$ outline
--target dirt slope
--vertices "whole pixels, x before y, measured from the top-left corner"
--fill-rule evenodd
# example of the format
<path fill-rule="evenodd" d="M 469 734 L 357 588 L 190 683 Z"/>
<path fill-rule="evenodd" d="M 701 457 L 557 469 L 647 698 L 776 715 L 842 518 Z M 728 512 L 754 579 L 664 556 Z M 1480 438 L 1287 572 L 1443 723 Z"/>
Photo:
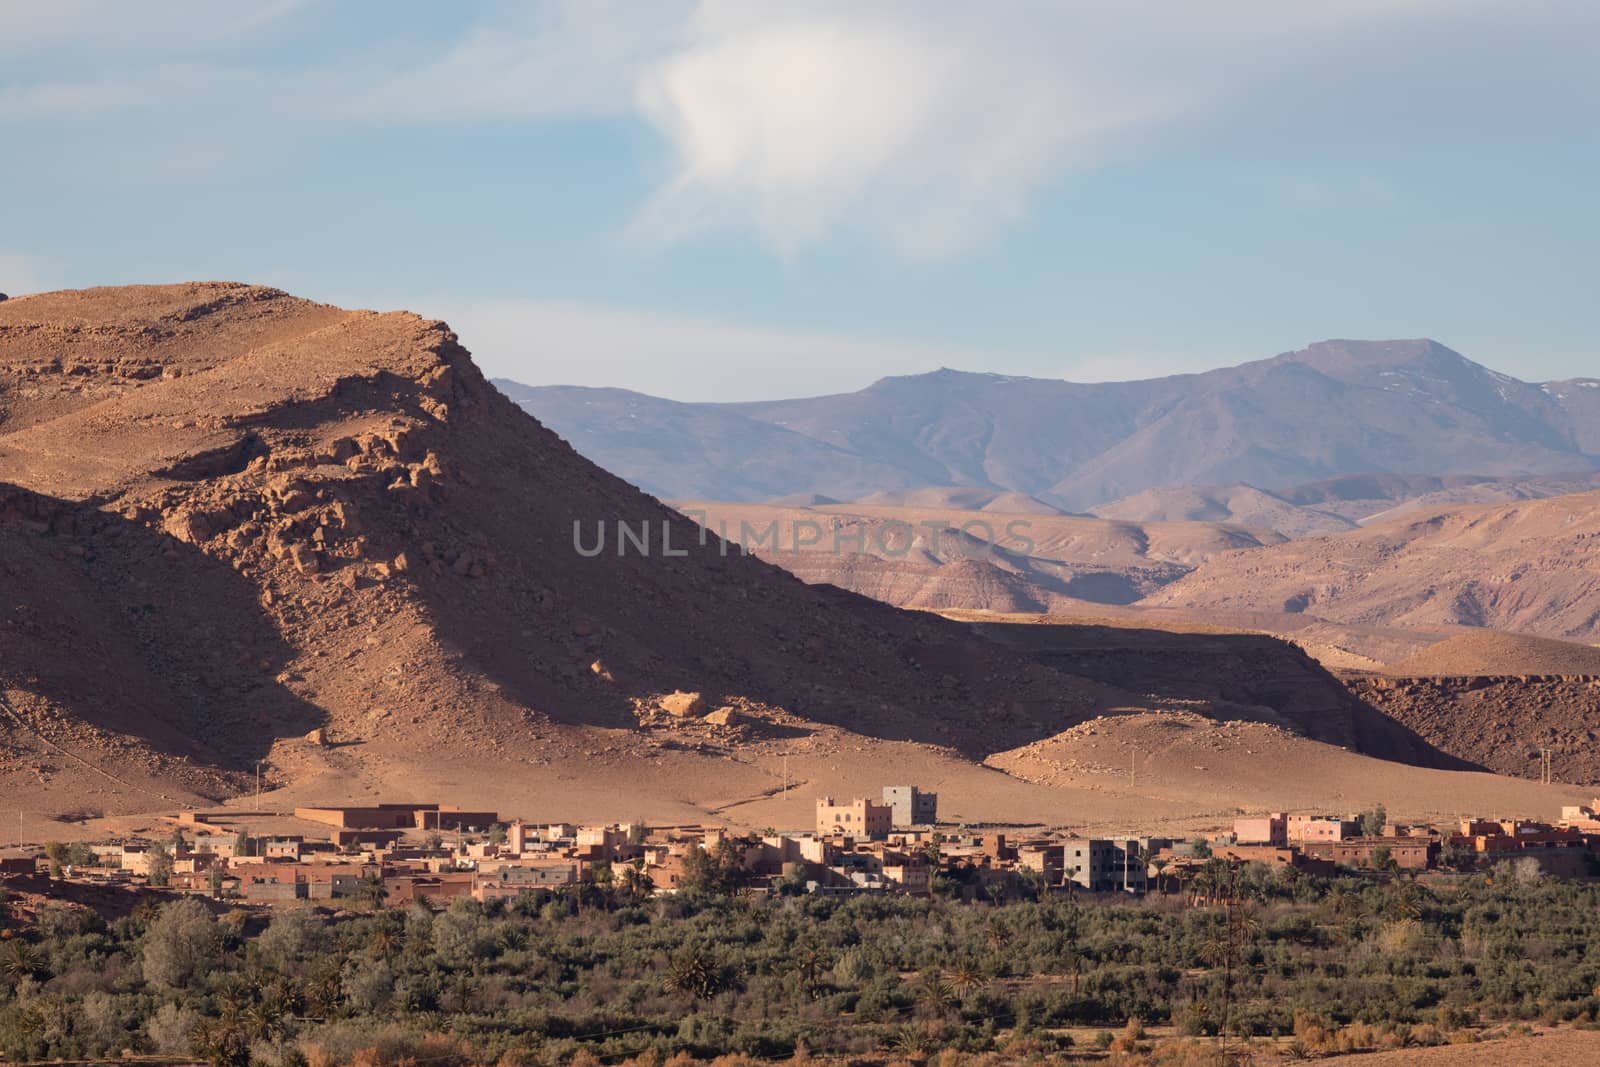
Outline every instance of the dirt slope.
<path fill-rule="evenodd" d="M 927 510 L 982 511 L 1013 514 L 1058 515 L 1064 514 L 1060 509 L 1023 493 L 992 490 L 974 487 L 929 487 L 915 490 L 881 491 L 869 494 L 851 502 L 857 505 L 888 506 Z"/>
<path fill-rule="evenodd" d="M 1269 530 L 1289 538 L 1352 529 L 1357 524 L 1336 514 L 1294 504 L 1276 495 L 1243 484 L 1228 486 L 1167 486 L 1154 488 L 1090 509 L 1090 513 L 1100 517 L 1139 522 L 1177 521 L 1216 522 Z"/>
<path fill-rule="evenodd" d="M 1151 595 L 1147 605 L 1192 611 L 1283 612 L 1338 622 L 1434 629 L 1466 625 L 1591 643 L 1600 637 L 1600 492 L 1500 505 L 1456 508 L 1380 523 L 1349 533 L 1301 540 L 1253 552 L 1223 553 L 1210 559 L 1191 574 Z"/>
<path fill-rule="evenodd" d="M 674 502 L 679 509 L 811 583 L 828 583 L 901 607 L 1027 612 L 1061 611 L 1079 603 L 1128 604 L 1176 579 L 1212 555 L 1237 548 L 1282 542 L 1281 534 L 1224 524 L 1192 522 L 1128 522 L 1084 516 L 959 510 L 953 507 L 873 504 L 867 501 L 805 508 L 706 501 Z"/>
<path fill-rule="evenodd" d="M 1390 666 L 1388 673 L 1404 676 L 1565 675 L 1588 675 L 1600 677 L 1600 647 L 1491 631 L 1462 633 L 1427 648 Z"/>

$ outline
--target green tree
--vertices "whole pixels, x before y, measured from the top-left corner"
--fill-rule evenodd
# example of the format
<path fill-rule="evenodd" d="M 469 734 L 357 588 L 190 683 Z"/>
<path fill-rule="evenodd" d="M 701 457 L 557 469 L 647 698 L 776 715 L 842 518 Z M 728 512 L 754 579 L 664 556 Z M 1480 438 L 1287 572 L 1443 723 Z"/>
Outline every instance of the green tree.
<path fill-rule="evenodd" d="M 161 887 L 167 886 L 170 881 L 174 863 L 172 854 L 164 843 L 157 842 L 150 847 L 150 857 L 148 871 L 148 879 L 151 885 Z"/>
<path fill-rule="evenodd" d="M 1372 837 L 1383 837 L 1388 821 L 1385 805 L 1379 804 L 1362 812 L 1359 817 L 1360 830 L 1363 836 Z"/>
<path fill-rule="evenodd" d="M 193 898 L 185 898 L 164 904 L 146 930 L 143 939 L 143 969 L 146 980 L 156 985 L 172 988 L 185 988 L 197 977 L 207 972 L 219 956 L 220 940 L 216 923 L 204 904 Z"/>

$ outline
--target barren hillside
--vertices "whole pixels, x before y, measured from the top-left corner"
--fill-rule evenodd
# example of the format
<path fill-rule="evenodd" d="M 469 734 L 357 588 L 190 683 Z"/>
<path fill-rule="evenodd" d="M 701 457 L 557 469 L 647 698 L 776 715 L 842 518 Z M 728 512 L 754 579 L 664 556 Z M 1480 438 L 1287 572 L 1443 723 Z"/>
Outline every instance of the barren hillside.
<path fill-rule="evenodd" d="M 1148 605 L 1189 611 L 1284 612 L 1344 623 L 1436 629 L 1460 624 L 1593 643 L 1600 635 L 1600 492 L 1503 505 L 1454 508 L 1374 524 L 1358 531 L 1297 541 L 1257 551 L 1216 555 L 1189 575 L 1150 596 Z"/>
<path fill-rule="evenodd" d="M 52 293 L 0 303 L 0 533 L 6 544 L 0 681 L 14 715 L 4 786 L 117 806 L 130 786 L 105 801 L 103 768 L 120 778 L 160 777 L 158 793 L 224 792 L 270 753 L 285 780 L 340 782 L 340 789 L 480 761 L 528 775 L 564 761 L 596 770 L 642 759 L 644 779 L 683 771 L 711 738 L 650 729 L 659 695 L 682 689 L 748 713 L 751 732 L 784 731 L 784 716 L 904 740 L 985 752 L 997 743 L 989 709 L 1025 700 L 1048 722 L 1079 719 L 1101 700 L 1100 691 L 971 640 L 956 626 L 799 582 L 764 562 L 697 542 L 689 522 L 579 457 L 486 383 L 446 326 L 410 315 L 344 311 L 252 286 L 210 284 Z M 574 524 L 609 527 L 608 551 L 592 560 L 575 551 Z M 652 555 L 617 555 L 616 522 L 652 538 Z M 337 743 L 329 749 L 293 740 L 320 727 Z M 731 766 L 730 788 L 762 777 Z"/>
<path fill-rule="evenodd" d="M 1430 745 L 1496 773 L 1538 779 L 1542 754 L 1548 752 L 1555 782 L 1600 784 L 1600 676 L 1507 674 L 1410 677 L 1354 676 L 1346 679 L 1353 695 L 1425 739 Z"/>
<path fill-rule="evenodd" d="M 808 582 L 832 584 L 901 607 L 1027 612 L 1065 611 L 1078 604 L 1129 604 L 1175 580 L 1218 552 L 1282 542 L 1283 536 L 1268 530 L 1201 522 L 1134 522 L 1036 512 L 963 511 L 951 506 L 874 504 L 870 498 L 853 503 L 798 507 L 699 501 L 676 502 L 680 510 Z"/>
<path fill-rule="evenodd" d="M 1600 646 L 1488 631 L 1476 631 L 1461 634 L 1426 648 L 1390 666 L 1389 673 L 1402 676 L 1573 675 L 1600 676 Z"/>
<path fill-rule="evenodd" d="M 1334 513 L 1296 505 L 1278 496 L 1243 484 L 1230 486 L 1157 487 L 1090 509 L 1090 513 L 1100 517 L 1135 522 L 1188 521 L 1216 522 L 1272 531 L 1290 538 L 1351 529 L 1357 524 Z"/>

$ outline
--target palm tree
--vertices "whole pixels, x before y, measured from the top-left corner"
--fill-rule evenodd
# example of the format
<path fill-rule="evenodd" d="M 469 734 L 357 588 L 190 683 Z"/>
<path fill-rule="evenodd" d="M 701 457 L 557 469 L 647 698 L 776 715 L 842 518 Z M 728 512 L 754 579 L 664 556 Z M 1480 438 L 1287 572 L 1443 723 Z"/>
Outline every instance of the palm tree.
<path fill-rule="evenodd" d="M 793 955 L 793 965 L 803 988 L 808 994 L 814 991 L 820 979 L 821 974 L 831 966 L 831 962 L 823 949 L 814 942 L 808 941 L 797 947 Z"/>
<path fill-rule="evenodd" d="M 19 939 L 13 938 L 0 943 L 0 968 L 16 983 L 39 976 L 43 973 L 44 967 L 42 956 L 33 946 Z"/>
<path fill-rule="evenodd" d="M 949 974 L 947 979 L 951 989 L 959 998 L 964 999 L 974 992 L 982 988 L 985 983 L 982 973 L 975 967 L 969 964 L 962 964 Z"/>
<path fill-rule="evenodd" d="M 986 939 L 991 949 L 998 953 L 1004 949 L 1012 941 L 1012 933 L 1007 925 L 997 917 L 991 919 L 986 928 Z"/>
<path fill-rule="evenodd" d="M 655 884 L 649 874 L 644 871 L 642 861 L 622 867 L 620 878 L 620 888 L 623 898 L 632 904 L 650 898 L 655 889 Z"/>
<path fill-rule="evenodd" d="M 941 1017 L 946 1015 L 957 1005 L 957 998 L 951 986 L 939 973 L 936 972 L 925 977 L 919 985 L 916 994 L 917 1002 L 925 1008 L 930 1015 Z"/>
<path fill-rule="evenodd" d="M 893 1043 L 896 1052 L 908 1061 L 918 1062 L 925 1058 L 931 1043 L 930 1036 L 922 1029 L 914 1025 L 906 1024 L 897 1028 Z"/>
<path fill-rule="evenodd" d="M 222 1019 L 212 1022 L 199 1024 L 191 1038 L 194 1048 L 212 1067 L 246 1067 L 250 1059 L 250 1040 L 243 1028 L 234 1022 Z"/>
<path fill-rule="evenodd" d="M 1405 880 L 1392 883 L 1388 911 L 1391 918 L 1415 920 L 1421 917 L 1427 897 L 1426 889 L 1414 881 Z"/>
<path fill-rule="evenodd" d="M 721 980 L 714 960 L 704 946 L 686 946 L 669 961 L 666 978 L 668 988 L 678 992 L 688 993 L 698 999 L 708 999 L 720 989 Z"/>
<path fill-rule="evenodd" d="M 357 889 L 356 897 L 367 905 L 370 910 L 376 910 L 382 907 L 384 902 L 389 895 L 380 872 L 372 872 L 363 877 Z"/>
<path fill-rule="evenodd" d="M 375 955 L 381 959 L 387 960 L 394 954 L 399 945 L 399 938 L 398 933 L 389 922 L 378 922 L 372 928 L 368 938 L 368 947 Z"/>

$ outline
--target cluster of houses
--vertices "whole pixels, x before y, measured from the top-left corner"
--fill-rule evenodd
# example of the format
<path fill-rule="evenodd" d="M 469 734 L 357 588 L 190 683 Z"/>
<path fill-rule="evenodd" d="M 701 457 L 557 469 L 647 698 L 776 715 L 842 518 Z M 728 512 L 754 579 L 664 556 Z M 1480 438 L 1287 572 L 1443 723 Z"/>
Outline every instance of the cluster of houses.
<path fill-rule="evenodd" d="M 1464 817 L 1451 824 L 1399 824 L 1385 820 L 1381 830 L 1362 817 L 1277 813 L 1236 819 L 1231 839 L 1222 837 L 1211 850 L 1221 858 L 1298 866 L 1314 873 L 1331 873 L 1338 868 L 1426 870 L 1445 864 L 1455 869 L 1489 866 L 1504 860 L 1520 860 L 1551 877 L 1578 878 L 1592 874 L 1595 856 L 1600 853 L 1600 801 L 1564 807 L 1558 822 Z"/>
<path fill-rule="evenodd" d="M 891 786 L 879 798 L 817 799 L 812 831 L 738 834 L 716 827 L 502 823 L 497 814 L 430 803 L 295 809 L 296 825 L 326 828 L 315 833 L 249 833 L 250 812 L 187 812 L 176 818 L 172 837 L 92 846 L 93 862 L 83 853 L 60 876 L 95 881 L 164 884 L 172 889 L 271 903 L 358 900 L 370 905 L 441 902 L 465 895 L 483 901 L 601 886 L 642 894 L 676 891 L 705 876 L 712 856 L 722 875 L 753 889 L 819 893 L 1006 894 L 1025 881 L 1035 891 L 1141 892 L 1178 885 L 1213 858 L 1330 874 L 1340 868 L 1420 871 L 1446 863 L 1457 870 L 1514 858 L 1554 877 L 1589 877 L 1600 842 L 1600 805 L 1564 807 L 1559 823 L 1471 819 L 1447 826 L 1374 825 L 1373 817 L 1279 813 L 1237 818 L 1231 831 L 1190 840 L 1145 836 L 1086 837 L 1060 831 L 1022 836 L 939 827 L 936 795 L 912 786 Z M 4 860 L 7 873 L 33 869 L 33 856 Z"/>

